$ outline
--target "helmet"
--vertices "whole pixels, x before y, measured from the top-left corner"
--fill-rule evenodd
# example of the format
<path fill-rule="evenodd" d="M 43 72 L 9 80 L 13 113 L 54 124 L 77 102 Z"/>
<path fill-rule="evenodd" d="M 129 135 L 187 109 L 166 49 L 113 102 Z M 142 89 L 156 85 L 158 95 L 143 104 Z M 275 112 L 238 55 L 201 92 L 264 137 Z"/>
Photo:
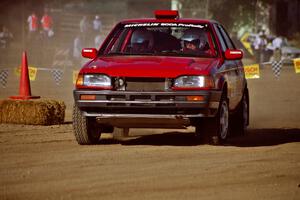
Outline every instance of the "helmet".
<path fill-rule="evenodd" d="M 191 43 L 195 45 L 196 45 L 196 47 L 201 49 L 205 47 L 207 44 L 205 33 L 201 30 L 197 28 L 192 28 L 187 30 L 186 30 L 181 38 L 181 40 L 185 43 Z"/>
<path fill-rule="evenodd" d="M 132 49 L 138 53 L 145 53 L 151 51 L 153 47 L 153 43 L 154 41 L 153 36 L 151 32 L 145 29 L 138 29 L 134 31 L 131 38 L 131 43 Z"/>

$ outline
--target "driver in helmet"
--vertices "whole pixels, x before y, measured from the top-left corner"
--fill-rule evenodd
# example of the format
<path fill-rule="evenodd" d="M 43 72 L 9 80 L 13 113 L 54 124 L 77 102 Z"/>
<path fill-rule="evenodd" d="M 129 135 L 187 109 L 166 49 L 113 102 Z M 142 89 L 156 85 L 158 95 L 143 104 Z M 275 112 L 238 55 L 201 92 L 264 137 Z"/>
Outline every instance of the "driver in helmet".
<path fill-rule="evenodd" d="M 131 53 L 148 53 L 152 52 L 153 48 L 153 40 L 154 42 L 153 36 L 151 32 L 145 29 L 138 29 L 134 31 L 131 38 Z"/>
<path fill-rule="evenodd" d="M 183 42 L 183 52 L 189 54 L 198 54 L 205 53 L 205 51 L 209 49 L 208 44 L 205 37 L 204 32 L 200 31 L 202 30 L 192 28 L 185 31 L 181 39 Z"/>

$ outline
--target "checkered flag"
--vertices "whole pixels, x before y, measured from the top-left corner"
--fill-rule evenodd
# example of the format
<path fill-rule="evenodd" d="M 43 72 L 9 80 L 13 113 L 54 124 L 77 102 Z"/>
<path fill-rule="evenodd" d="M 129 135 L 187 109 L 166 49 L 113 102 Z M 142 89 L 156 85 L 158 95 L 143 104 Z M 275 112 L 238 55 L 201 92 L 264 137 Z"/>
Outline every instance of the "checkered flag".
<path fill-rule="evenodd" d="M 8 70 L 0 70 L 0 86 L 1 84 L 2 88 L 5 88 L 7 83 L 8 74 Z"/>
<path fill-rule="evenodd" d="M 60 85 L 61 79 L 62 79 L 63 71 L 64 70 L 57 69 L 53 69 L 52 71 L 52 75 L 56 84 L 56 85 Z"/>
<path fill-rule="evenodd" d="M 282 66 L 282 60 L 278 61 L 273 61 L 272 64 L 272 69 L 276 78 L 279 78 Z"/>

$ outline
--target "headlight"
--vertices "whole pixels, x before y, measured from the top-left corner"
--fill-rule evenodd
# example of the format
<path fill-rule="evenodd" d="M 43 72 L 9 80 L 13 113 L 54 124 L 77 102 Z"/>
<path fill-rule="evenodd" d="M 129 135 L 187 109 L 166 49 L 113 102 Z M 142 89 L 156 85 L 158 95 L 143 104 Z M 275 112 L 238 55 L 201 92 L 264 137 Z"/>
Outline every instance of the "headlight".
<path fill-rule="evenodd" d="M 212 78 L 208 76 L 182 76 L 176 79 L 175 79 L 174 83 L 174 87 L 177 88 L 210 88 L 214 86 L 214 84 Z"/>
<path fill-rule="evenodd" d="M 84 86 L 88 86 L 105 87 L 111 87 L 111 79 L 110 77 L 106 75 L 96 74 L 87 74 L 83 76 L 83 84 Z"/>

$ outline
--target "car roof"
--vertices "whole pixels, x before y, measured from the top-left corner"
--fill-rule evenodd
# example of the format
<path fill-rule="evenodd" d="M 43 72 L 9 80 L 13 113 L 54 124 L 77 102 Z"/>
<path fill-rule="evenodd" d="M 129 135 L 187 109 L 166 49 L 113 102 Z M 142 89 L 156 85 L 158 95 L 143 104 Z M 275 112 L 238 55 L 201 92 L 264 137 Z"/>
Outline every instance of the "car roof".
<path fill-rule="evenodd" d="M 121 24 L 134 23 L 149 23 L 147 22 L 154 23 L 191 23 L 196 24 L 200 23 L 200 24 L 204 23 L 211 24 L 220 24 L 220 23 L 214 20 L 208 19 L 200 19 L 188 18 L 170 19 L 166 19 L 148 18 L 142 18 L 138 19 L 129 19 L 123 20 L 120 22 Z"/>

